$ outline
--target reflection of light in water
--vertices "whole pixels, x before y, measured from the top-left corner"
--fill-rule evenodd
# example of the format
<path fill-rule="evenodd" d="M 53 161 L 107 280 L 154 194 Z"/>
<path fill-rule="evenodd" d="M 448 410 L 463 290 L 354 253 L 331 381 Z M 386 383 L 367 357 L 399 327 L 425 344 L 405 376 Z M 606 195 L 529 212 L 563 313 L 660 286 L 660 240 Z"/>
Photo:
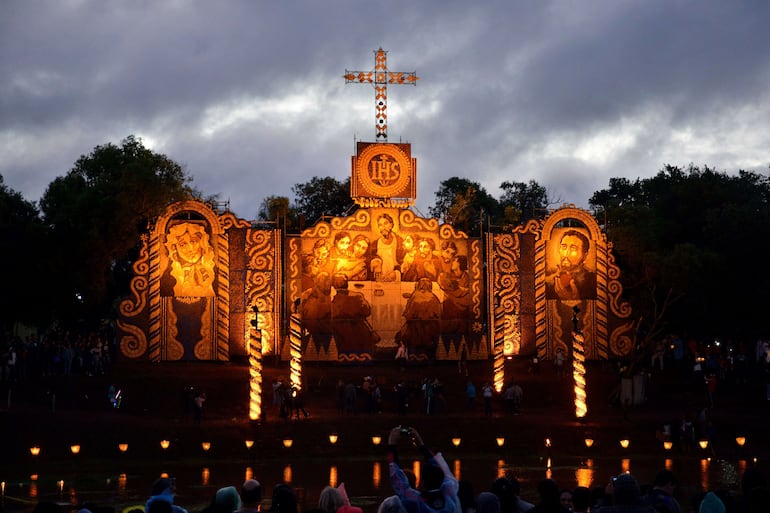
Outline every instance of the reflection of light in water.
<path fill-rule="evenodd" d="M 245 471 L 244 480 L 244 481 L 248 480 L 253 479 L 253 471 L 252 467 L 248 466 L 247 466 Z"/>
<path fill-rule="evenodd" d="M 738 465 L 739 475 L 741 475 L 742 476 L 745 472 L 747 468 L 747 460 L 743 459 L 742 459 L 738 461 Z"/>
<path fill-rule="evenodd" d="M 127 480 L 127 474 L 125 473 L 120 473 L 118 479 L 118 489 L 121 494 L 124 494 L 126 490 Z"/>
<path fill-rule="evenodd" d="M 283 470 L 283 482 L 288 484 L 292 482 L 292 470 L 291 465 L 286 465 Z"/>
<path fill-rule="evenodd" d="M 338 472 L 337 467 L 332 465 L 329 470 L 329 485 L 336 488 L 337 484 Z"/>
<path fill-rule="evenodd" d="M 666 458 L 664 464 L 665 471 L 666 470 L 671 471 L 673 468 L 673 460 L 670 458 Z"/>
<path fill-rule="evenodd" d="M 379 489 L 381 481 L 381 465 L 379 461 L 374 462 L 372 472 L 372 481 L 375 489 Z"/>
<path fill-rule="evenodd" d="M 497 478 L 502 478 L 506 476 L 506 465 L 504 460 L 500 459 L 497 462 Z"/>
<path fill-rule="evenodd" d="M 414 460 L 413 463 L 413 472 L 416 478 L 416 480 L 418 487 L 422 485 L 421 480 L 421 464 L 419 460 Z"/>
<path fill-rule="evenodd" d="M 701 459 L 700 462 L 701 476 L 700 474 L 701 480 L 701 490 L 710 490 L 710 486 L 709 481 L 710 483 L 709 473 L 710 459 Z"/>
<path fill-rule="evenodd" d="M 621 472 L 626 473 L 630 473 L 631 465 L 631 460 L 628 458 L 624 458 L 622 459 L 621 468 Z"/>
<path fill-rule="evenodd" d="M 594 471 L 589 465 L 589 468 L 580 468 L 576 469 L 575 476 L 577 486 L 582 486 L 590 488 L 593 481 Z"/>
<path fill-rule="evenodd" d="M 208 486 L 210 481 L 210 469 L 207 467 L 203 467 L 201 474 L 201 485 L 204 486 Z"/>
<path fill-rule="evenodd" d="M 459 459 L 455 459 L 457 460 L 454 460 L 454 475 L 457 480 L 461 480 L 461 462 Z"/>
<path fill-rule="evenodd" d="M 545 478 L 547 479 L 552 479 L 552 471 L 550 467 L 546 469 Z"/>

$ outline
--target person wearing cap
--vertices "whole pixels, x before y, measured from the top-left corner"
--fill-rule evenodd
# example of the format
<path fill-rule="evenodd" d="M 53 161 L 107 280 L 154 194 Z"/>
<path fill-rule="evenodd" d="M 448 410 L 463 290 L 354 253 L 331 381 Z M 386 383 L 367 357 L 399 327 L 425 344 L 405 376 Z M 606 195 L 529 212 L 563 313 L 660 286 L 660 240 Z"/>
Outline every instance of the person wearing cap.
<path fill-rule="evenodd" d="M 413 428 L 404 428 L 397 426 L 390 431 L 388 442 L 388 451 L 389 473 L 394 492 L 398 496 L 407 512 L 412 513 L 461 513 L 461 508 L 458 493 L 458 483 L 440 452 L 434 453 L 426 446 L 418 432 Z M 400 440 L 402 433 L 408 435 L 414 446 L 418 448 L 423 454 L 425 462 L 421 468 L 421 478 L 422 490 L 418 491 L 411 485 L 407 476 L 398 464 L 397 444 Z"/>
<path fill-rule="evenodd" d="M 656 513 L 656 509 L 642 501 L 640 489 L 638 482 L 630 473 L 623 473 L 611 479 L 607 487 L 607 494 L 612 497 L 612 505 L 608 505 L 598 508 L 597 513 Z"/>
<path fill-rule="evenodd" d="M 248 479 L 243 484 L 240 491 L 240 500 L 241 504 L 239 509 L 237 509 L 237 513 L 257 513 L 259 510 L 262 498 L 262 490 L 261 485 L 256 479 Z"/>
<path fill-rule="evenodd" d="M 709 491 L 704 497 L 700 503 L 698 513 L 726 513 L 726 508 L 724 503 L 713 491 Z"/>
<path fill-rule="evenodd" d="M 150 497 L 145 504 L 145 511 L 156 510 L 163 505 L 155 503 L 159 503 L 164 502 L 171 506 L 171 513 L 188 513 L 187 510 L 173 503 L 176 492 L 175 480 L 168 478 L 159 478 L 153 483 Z M 156 504 L 154 508 L 152 504 Z"/>
<path fill-rule="evenodd" d="M 653 488 L 646 496 L 644 502 L 654 507 L 658 510 L 666 511 L 668 513 L 682 513 L 681 506 L 674 497 L 674 490 L 677 483 L 673 473 L 669 470 L 664 469 L 658 472 L 652 484 Z"/>

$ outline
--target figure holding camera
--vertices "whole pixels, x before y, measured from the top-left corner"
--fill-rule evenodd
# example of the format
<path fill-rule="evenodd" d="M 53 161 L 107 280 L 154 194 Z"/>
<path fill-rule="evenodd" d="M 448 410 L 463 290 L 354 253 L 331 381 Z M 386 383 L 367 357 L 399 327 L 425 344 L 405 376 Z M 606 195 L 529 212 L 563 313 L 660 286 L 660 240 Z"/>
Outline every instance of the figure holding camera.
<path fill-rule="evenodd" d="M 416 428 L 397 426 L 391 430 L 388 439 L 388 452 L 389 472 L 392 486 L 395 493 L 400 499 L 407 511 L 417 511 L 421 513 L 460 513 L 461 509 L 458 495 L 458 483 L 440 452 L 434 453 L 426 446 Z M 414 446 L 423 453 L 425 463 L 422 467 L 421 478 L 421 489 L 415 489 L 398 463 L 398 454 L 397 447 L 400 441 L 404 437 L 408 438 Z"/>

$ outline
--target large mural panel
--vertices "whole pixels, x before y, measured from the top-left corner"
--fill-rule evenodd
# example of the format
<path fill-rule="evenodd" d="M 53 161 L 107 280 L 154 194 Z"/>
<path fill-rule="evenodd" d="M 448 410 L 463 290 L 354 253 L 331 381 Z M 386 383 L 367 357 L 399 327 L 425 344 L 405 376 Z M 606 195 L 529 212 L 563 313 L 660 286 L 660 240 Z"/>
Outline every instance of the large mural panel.
<path fill-rule="evenodd" d="M 456 358 L 464 351 L 467 358 L 477 357 L 482 349 L 482 300 L 480 243 L 446 225 L 439 226 L 436 220 L 416 217 L 411 211 L 384 208 L 358 210 L 354 216 L 320 223 L 289 243 L 289 291 L 301 314 L 303 338 L 303 351 L 305 359 L 352 361 L 393 358 L 399 346 L 405 346 L 411 359 Z"/>

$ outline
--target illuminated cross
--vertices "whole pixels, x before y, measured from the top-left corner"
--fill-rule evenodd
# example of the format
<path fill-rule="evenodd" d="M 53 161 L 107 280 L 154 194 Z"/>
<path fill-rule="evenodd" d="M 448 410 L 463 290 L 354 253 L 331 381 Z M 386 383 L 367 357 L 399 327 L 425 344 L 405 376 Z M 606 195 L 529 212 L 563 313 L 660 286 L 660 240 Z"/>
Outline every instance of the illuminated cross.
<path fill-rule="evenodd" d="M 415 85 L 419 77 L 416 76 L 416 72 L 391 72 L 387 70 L 386 56 L 387 52 L 380 48 L 375 52 L 375 67 L 374 71 L 352 71 L 346 70 L 343 76 L 347 83 L 365 83 L 374 84 L 375 92 L 375 99 L 376 135 L 377 141 L 381 141 L 387 142 L 387 84 L 400 84 Z"/>

